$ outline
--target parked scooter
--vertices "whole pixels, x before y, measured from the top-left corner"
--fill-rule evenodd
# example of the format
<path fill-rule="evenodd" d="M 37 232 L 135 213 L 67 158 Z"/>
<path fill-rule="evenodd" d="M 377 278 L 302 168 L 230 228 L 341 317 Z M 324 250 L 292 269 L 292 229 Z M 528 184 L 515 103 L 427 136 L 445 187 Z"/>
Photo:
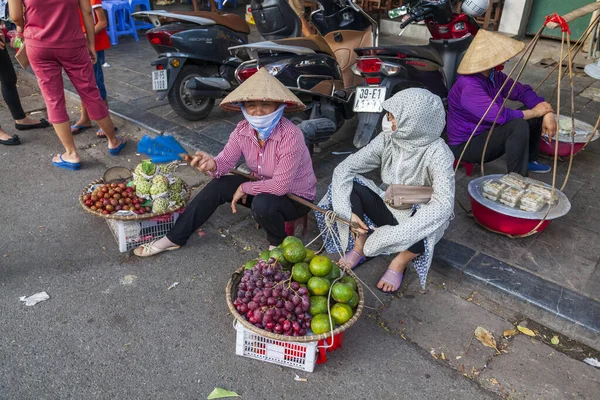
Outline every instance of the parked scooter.
<path fill-rule="evenodd" d="M 424 21 L 432 37 L 427 45 L 421 46 L 397 44 L 381 47 L 366 47 L 354 49 L 358 56 L 356 63 L 352 68 L 353 72 L 365 79 L 368 86 L 357 87 L 353 109 L 359 115 L 359 123 L 353 144 L 358 148 L 365 146 L 377 132 L 382 120 L 381 103 L 399 91 L 411 87 L 420 87 L 425 88 L 438 95 L 445 101 L 449 91 L 455 80 L 458 66 L 479 27 L 473 18 L 486 12 L 488 0 L 469 0 L 462 2 L 462 13 L 453 13 L 450 0 L 421 0 L 404 17 L 401 28 L 405 28 L 412 22 Z M 395 9 L 390 14 L 395 14 Z"/>
<path fill-rule="evenodd" d="M 234 14 L 220 14 L 215 11 L 207 12 L 169 12 L 162 10 L 136 12 L 132 16 L 137 19 L 149 20 L 156 27 L 146 32 L 146 37 L 158 54 L 158 59 L 151 63 L 157 68 L 152 73 L 152 89 L 157 92 L 157 99 L 161 100 L 167 97 L 172 108 L 180 116 L 189 120 L 199 120 L 205 118 L 211 112 L 216 99 L 223 97 L 238 85 L 234 72 L 242 60 L 231 57 L 227 49 L 232 46 L 248 43 L 249 26 L 243 18 Z M 212 0 L 211 10 L 218 10 Z"/>
<path fill-rule="evenodd" d="M 315 144 L 328 140 L 342 125 L 345 121 L 353 116 L 352 105 L 355 86 L 363 83 L 363 78 L 353 74 L 351 69 L 357 55 L 352 51 L 358 47 L 377 45 L 378 35 L 378 24 L 357 5 L 350 0 L 322 0 L 318 2 L 320 8 L 311 14 L 311 21 L 320 34 L 306 37 L 293 37 L 285 39 L 270 40 L 278 37 L 299 35 L 301 27 L 299 18 L 289 5 L 287 0 L 251 0 L 251 10 L 256 26 L 263 37 L 269 41 L 235 46 L 230 49 L 233 54 L 251 58 L 236 69 L 236 77 L 240 83 L 254 74 L 259 68 L 264 67 L 302 100 L 308 106 L 305 111 L 291 116 L 292 121 L 298 124 L 305 136 L 306 142 L 311 150 Z"/>

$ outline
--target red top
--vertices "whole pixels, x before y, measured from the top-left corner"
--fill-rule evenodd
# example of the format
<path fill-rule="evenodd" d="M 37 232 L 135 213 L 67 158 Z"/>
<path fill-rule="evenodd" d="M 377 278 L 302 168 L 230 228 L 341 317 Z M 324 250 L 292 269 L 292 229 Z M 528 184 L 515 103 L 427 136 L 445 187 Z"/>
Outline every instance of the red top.
<path fill-rule="evenodd" d="M 106 29 L 102 29 L 101 31 L 95 34 L 95 51 L 102 51 L 110 48 L 110 41 Z M 92 8 L 92 12 L 94 24 L 95 25 L 98 23 L 96 15 L 96 10 L 99 8 L 104 12 L 102 9 L 102 0 L 90 0 Z M 83 32 L 85 32 L 85 28 L 82 16 L 80 11 L 80 21 Z"/>
<path fill-rule="evenodd" d="M 301 130 L 289 120 L 282 117 L 270 136 L 264 143 L 263 148 L 259 146 L 258 140 L 254 131 L 246 120 L 240 121 L 237 125 L 224 148 L 215 158 L 217 169 L 211 174 L 216 178 L 226 174 L 232 169 L 243 155 L 253 176 L 260 177 L 260 181 L 243 183 L 242 190 L 249 195 L 256 195 L 262 193 L 268 193 L 280 196 L 291 193 L 312 201 L 316 198 L 316 177 L 313 170 L 312 161 Z"/>
<path fill-rule="evenodd" d="M 85 46 L 85 38 L 80 27 L 77 23 L 79 12 L 79 0 L 24 0 L 25 10 L 25 18 L 24 37 L 27 44 L 35 47 L 56 48 L 71 48 Z"/>

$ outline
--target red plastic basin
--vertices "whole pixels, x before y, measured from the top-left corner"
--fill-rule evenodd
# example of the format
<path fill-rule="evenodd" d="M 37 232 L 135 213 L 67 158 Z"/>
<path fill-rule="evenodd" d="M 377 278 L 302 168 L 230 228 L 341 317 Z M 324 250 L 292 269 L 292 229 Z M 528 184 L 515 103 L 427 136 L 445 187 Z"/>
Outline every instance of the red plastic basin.
<path fill-rule="evenodd" d="M 500 213 L 490 209 L 480 203 L 470 196 L 473 216 L 482 225 L 494 231 L 515 236 L 529 233 L 533 229 L 539 224 L 540 220 L 536 219 L 528 219 L 509 216 Z M 537 230 L 538 233 L 541 232 L 550 224 L 551 220 L 545 220 Z"/>
<path fill-rule="evenodd" d="M 543 154 L 554 156 L 555 148 L 555 144 L 548 142 L 541 138 L 540 143 L 540 153 Z M 558 147 L 558 157 L 569 157 L 571 154 L 571 143 L 567 142 L 559 142 Z M 575 143 L 574 145 L 573 154 L 576 154 L 584 147 L 585 143 Z"/>

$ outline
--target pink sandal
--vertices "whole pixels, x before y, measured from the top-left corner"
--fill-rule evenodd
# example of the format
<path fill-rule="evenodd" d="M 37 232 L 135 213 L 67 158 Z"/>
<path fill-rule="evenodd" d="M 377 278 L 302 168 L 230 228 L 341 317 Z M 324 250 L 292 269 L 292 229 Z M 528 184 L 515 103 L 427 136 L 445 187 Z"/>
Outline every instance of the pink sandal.
<path fill-rule="evenodd" d="M 381 292 L 388 294 L 392 294 L 397 292 L 400 288 L 402 283 L 403 277 L 403 273 L 399 273 L 395 271 L 388 268 L 384 274 L 379 280 L 382 281 L 393 286 L 395 288 L 391 291 L 385 291 L 378 288 Z"/>
<path fill-rule="evenodd" d="M 340 264 L 344 265 L 344 264 L 351 269 L 353 269 L 364 262 L 366 258 L 355 251 L 351 250 L 351 251 L 347 252 L 344 257 L 339 260 L 338 264 Z"/>

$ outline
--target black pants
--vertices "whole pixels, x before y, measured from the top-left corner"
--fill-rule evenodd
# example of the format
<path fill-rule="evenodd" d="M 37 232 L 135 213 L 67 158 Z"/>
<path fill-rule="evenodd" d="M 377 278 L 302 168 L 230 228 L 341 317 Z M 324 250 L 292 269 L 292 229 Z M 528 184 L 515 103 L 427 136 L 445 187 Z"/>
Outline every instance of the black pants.
<path fill-rule="evenodd" d="M 178 245 L 185 245 L 190 236 L 203 224 L 204 224 L 219 206 L 225 203 L 230 203 L 236 190 L 242 183 L 247 182 L 246 178 L 233 175 L 228 175 L 211 181 L 197 194 L 177 221 L 167 236 L 170 241 Z M 285 221 L 293 221 L 307 214 L 310 208 L 291 200 L 286 196 L 278 196 L 266 193 L 255 196 L 248 196 L 246 204 L 240 202 L 236 204 L 250 208 L 255 219 L 267 233 L 267 239 L 271 245 L 276 246 L 280 244 L 286 236 L 285 229 Z"/>
<path fill-rule="evenodd" d="M 351 200 L 352 212 L 362 218 L 363 215 L 367 215 L 377 226 L 391 225 L 393 226 L 399 224 L 392 214 L 381 197 L 368 188 L 356 182 L 354 182 L 350 200 Z M 421 254 L 425 252 L 424 244 L 424 240 L 421 240 L 413 245 L 407 250 L 415 254 Z"/>
<path fill-rule="evenodd" d="M 11 113 L 13 119 L 16 120 L 24 119 L 26 115 L 22 107 L 17 89 L 17 76 L 8 52 L 6 48 L 0 51 L 0 82 L 2 95 Z"/>
<path fill-rule="evenodd" d="M 518 119 L 514 119 L 503 125 L 497 125 L 492 133 L 486 152 L 485 158 L 485 162 L 490 162 L 506 154 L 507 167 L 508 172 L 515 172 L 524 176 L 528 175 L 528 162 L 538 161 L 540 142 L 542 131 L 542 118 L 528 119 L 530 120 Z M 465 153 L 462 160 L 473 163 L 480 163 L 483 150 L 487 136 L 488 130 L 476 136 L 474 136 Z M 456 159 L 459 158 L 465 144 L 450 147 Z"/>

